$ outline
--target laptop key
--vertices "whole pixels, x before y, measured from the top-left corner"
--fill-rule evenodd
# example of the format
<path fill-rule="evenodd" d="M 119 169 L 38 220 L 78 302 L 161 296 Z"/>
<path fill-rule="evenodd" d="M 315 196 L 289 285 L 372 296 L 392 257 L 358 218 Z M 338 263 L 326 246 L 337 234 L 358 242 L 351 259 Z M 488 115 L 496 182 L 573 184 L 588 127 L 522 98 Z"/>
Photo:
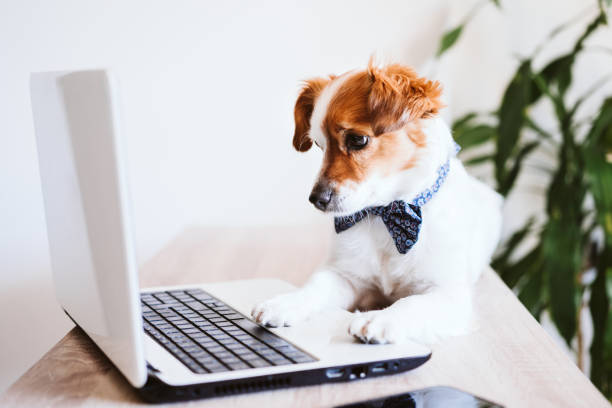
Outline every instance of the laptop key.
<path fill-rule="evenodd" d="M 213 373 L 229 371 L 229 369 L 223 365 L 219 364 L 215 364 L 217 365 L 205 365 L 206 369 L 210 371 L 209 372 Z"/>
<path fill-rule="evenodd" d="M 275 365 L 281 365 L 292 364 L 291 360 L 288 359 L 278 354 L 268 354 L 263 356 L 265 359 L 271 362 Z"/>
<path fill-rule="evenodd" d="M 271 366 L 271 364 L 265 360 L 260 358 L 255 358 L 257 359 L 251 359 L 246 362 L 254 368 L 267 367 Z"/>
<path fill-rule="evenodd" d="M 193 368 L 190 365 L 189 367 L 191 370 L 198 374 L 205 374 L 209 372 L 209 371 L 202 367 L 198 365 Z"/>
<path fill-rule="evenodd" d="M 317 361 L 315 359 L 305 354 L 303 354 L 300 356 L 291 357 L 291 361 L 292 360 L 297 363 L 304 363 Z"/>
<path fill-rule="evenodd" d="M 281 349 L 280 352 L 284 354 L 287 357 L 291 359 L 297 358 L 298 357 L 305 356 L 306 354 L 298 350 L 285 352 L 284 353 Z"/>
<path fill-rule="evenodd" d="M 200 330 L 199 330 L 195 328 L 188 328 L 185 330 L 183 330 L 184 333 L 189 334 L 193 334 L 200 333 Z"/>
<path fill-rule="evenodd" d="M 272 352 L 273 352 L 273 350 L 267 346 L 262 344 L 254 344 L 250 346 L 252 349 L 259 353 Z"/>
<path fill-rule="evenodd" d="M 258 355 L 252 352 L 248 351 L 247 353 L 241 353 L 239 354 L 240 358 L 246 361 L 261 359 Z"/>
<path fill-rule="evenodd" d="M 141 301 L 142 301 L 149 304 L 151 303 L 155 304 L 156 303 L 160 303 L 158 299 L 157 299 L 151 294 L 142 294 L 141 297 Z"/>
<path fill-rule="evenodd" d="M 266 336 L 261 340 L 265 343 L 276 348 L 289 345 L 289 343 L 282 339 L 278 337 L 272 337 Z"/>
<path fill-rule="evenodd" d="M 208 310 L 208 309 L 205 305 L 200 302 L 194 301 L 190 301 L 185 303 L 189 308 L 196 310 Z"/>
<path fill-rule="evenodd" d="M 248 365 L 242 362 L 235 362 L 233 363 L 229 363 L 227 364 L 231 369 L 236 370 L 251 368 Z"/>
<path fill-rule="evenodd" d="M 213 357 L 209 356 L 205 356 L 197 358 L 197 360 L 200 364 L 207 365 L 213 365 L 218 363 L 218 360 Z"/>
<path fill-rule="evenodd" d="M 178 304 L 181 302 L 180 301 L 169 295 L 165 294 L 159 294 L 155 297 L 165 304 Z"/>
<path fill-rule="evenodd" d="M 242 361 L 238 358 L 236 357 L 232 356 L 222 357 L 221 359 L 222 363 L 226 364 L 227 365 L 231 363 L 235 363 L 240 362 Z"/>

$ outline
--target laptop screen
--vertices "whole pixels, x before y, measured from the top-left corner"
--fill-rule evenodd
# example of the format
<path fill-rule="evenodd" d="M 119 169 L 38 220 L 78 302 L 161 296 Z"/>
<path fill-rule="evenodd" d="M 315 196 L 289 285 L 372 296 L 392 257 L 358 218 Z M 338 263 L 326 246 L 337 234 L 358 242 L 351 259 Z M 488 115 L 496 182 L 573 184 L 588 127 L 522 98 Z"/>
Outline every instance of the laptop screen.
<path fill-rule="evenodd" d="M 146 369 L 143 349 L 142 328 L 137 280 L 126 201 L 126 189 L 123 177 L 112 84 L 107 71 L 92 71 L 40 73 L 31 75 L 31 94 L 52 269 L 58 301 L 67 313 L 100 347 L 134 386 L 142 386 L 146 380 Z"/>

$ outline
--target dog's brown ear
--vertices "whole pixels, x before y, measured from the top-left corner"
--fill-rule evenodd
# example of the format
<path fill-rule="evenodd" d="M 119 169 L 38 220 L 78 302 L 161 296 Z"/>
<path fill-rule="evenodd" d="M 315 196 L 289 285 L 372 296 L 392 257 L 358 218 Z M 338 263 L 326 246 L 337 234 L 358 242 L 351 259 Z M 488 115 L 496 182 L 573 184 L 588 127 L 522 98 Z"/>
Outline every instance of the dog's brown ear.
<path fill-rule="evenodd" d="M 309 150 L 312 145 L 312 141 L 308 134 L 310 129 L 310 121 L 316 99 L 320 93 L 330 80 L 329 78 L 315 78 L 305 81 L 303 86 L 296 102 L 294 110 L 295 130 L 293 140 L 293 145 L 297 151 L 304 152 Z"/>
<path fill-rule="evenodd" d="M 368 72 L 372 85 L 368 100 L 368 105 L 370 112 L 374 133 L 379 134 L 396 130 L 404 126 L 408 121 L 419 118 L 428 118 L 436 115 L 443 106 L 440 97 L 442 92 L 440 83 L 420 77 L 410 68 L 397 64 L 390 65 L 380 68 L 374 66 L 371 60 L 368 66 Z"/>

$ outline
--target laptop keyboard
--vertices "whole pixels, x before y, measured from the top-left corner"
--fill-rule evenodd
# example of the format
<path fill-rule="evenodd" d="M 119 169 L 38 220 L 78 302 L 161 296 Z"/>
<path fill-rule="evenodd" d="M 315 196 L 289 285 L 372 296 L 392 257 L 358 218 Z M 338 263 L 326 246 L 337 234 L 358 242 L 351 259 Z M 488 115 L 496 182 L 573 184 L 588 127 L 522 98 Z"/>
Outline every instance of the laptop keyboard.
<path fill-rule="evenodd" d="M 316 359 L 269 331 L 256 324 L 222 302 L 200 289 L 176 290 L 175 291 L 144 293 L 141 297 L 145 332 L 192 371 L 198 374 L 311 362 Z"/>

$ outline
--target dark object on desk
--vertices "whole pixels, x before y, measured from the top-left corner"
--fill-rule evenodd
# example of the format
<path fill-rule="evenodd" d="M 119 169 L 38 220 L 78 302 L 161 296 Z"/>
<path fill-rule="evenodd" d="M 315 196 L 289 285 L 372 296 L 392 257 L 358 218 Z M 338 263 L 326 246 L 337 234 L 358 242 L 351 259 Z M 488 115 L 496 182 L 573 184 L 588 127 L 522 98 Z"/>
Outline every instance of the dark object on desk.
<path fill-rule="evenodd" d="M 335 408 L 469 408 L 503 408 L 503 406 L 483 399 L 463 391 L 454 388 L 443 386 L 437 386 L 409 392 L 404 394 L 398 394 L 386 397 L 345 405 Z"/>

